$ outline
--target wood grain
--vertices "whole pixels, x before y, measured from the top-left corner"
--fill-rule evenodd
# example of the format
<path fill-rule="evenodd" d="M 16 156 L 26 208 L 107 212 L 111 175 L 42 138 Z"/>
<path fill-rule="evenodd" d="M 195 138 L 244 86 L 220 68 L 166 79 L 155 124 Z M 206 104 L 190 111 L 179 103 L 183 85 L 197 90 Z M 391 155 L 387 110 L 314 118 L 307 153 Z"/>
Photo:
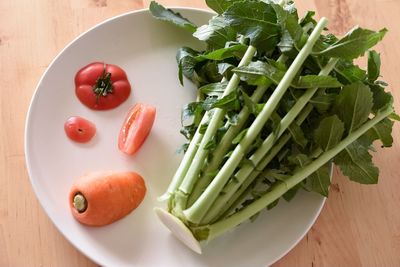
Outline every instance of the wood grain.
<path fill-rule="evenodd" d="M 25 166 L 24 151 L 24 123 L 30 100 L 40 76 L 59 51 L 69 42 L 84 31 L 106 19 L 125 12 L 148 6 L 150 1 L 130 0 L 113 1 L 109 0 L 1 0 L 0 4 L 0 82 L 2 86 L 0 101 L 0 266 L 97 266 L 67 242 L 45 215 L 33 193 Z M 382 152 L 379 148 L 373 160 L 381 169 L 380 184 L 371 186 L 363 186 L 350 182 L 336 170 L 328 201 L 317 221 L 305 238 L 288 254 L 274 266 L 400 266 L 400 182 L 398 169 L 400 165 L 399 132 L 399 123 L 394 128 L 395 143 L 393 147 Z M 378 49 L 382 54 L 382 74 L 390 84 L 390 88 L 395 98 L 395 105 L 400 111 L 400 91 L 396 90 L 400 83 L 399 67 L 400 47 L 397 43 L 400 39 L 400 0 L 297 0 L 297 5 L 301 13 L 309 9 L 315 9 L 319 15 L 328 17 L 331 23 L 329 27 L 332 32 L 342 34 L 355 24 L 375 29 L 387 27 L 390 31 Z M 172 6 L 187 6 L 205 8 L 204 1 L 162 0 L 161 3 Z M 365 60 L 359 63 L 365 64 Z"/>

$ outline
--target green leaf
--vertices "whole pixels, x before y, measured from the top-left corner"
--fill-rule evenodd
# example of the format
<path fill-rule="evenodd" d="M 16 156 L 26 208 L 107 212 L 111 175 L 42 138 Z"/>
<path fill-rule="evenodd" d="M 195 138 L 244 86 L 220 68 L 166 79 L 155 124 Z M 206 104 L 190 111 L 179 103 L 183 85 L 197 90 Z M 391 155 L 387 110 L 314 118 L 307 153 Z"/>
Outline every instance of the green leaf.
<path fill-rule="evenodd" d="M 294 141 L 303 148 L 305 148 L 308 142 L 308 141 L 305 137 L 304 133 L 300 127 L 297 123 L 292 123 L 288 128 L 288 130 L 291 134 Z"/>
<path fill-rule="evenodd" d="M 237 57 L 241 58 L 247 50 L 247 45 L 237 44 L 226 48 L 221 48 L 210 52 L 205 54 L 199 55 L 196 58 L 197 61 L 212 60 L 220 61 L 233 57 Z"/>
<path fill-rule="evenodd" d="M 297 166 L 302 167 L 306 166 L 311 161 L 307 155 L 299 153 L 300 154 L 296 154 L 288 156 L 288 158 L 287 158 L 289 162 Z"/>
<path fill-rule="evenodd" d="M 232 71 L 238 75 L 246 80 L 246 82 L 252 85 L 264 85 L 270 81 L 277 85 L 278 85 L 281 80 L 285 74 L 285 71 L 279 69 L 271 64 L 264 62 L 260 61 L 251 62 L 248 66 L 243 66 L 235 68 Z M 333 88 L 343 86 L 336 78 L 329 76 L 307 75 L 305 76 L 301 76 L 296 80 L 293 81 L 291 86 L 295 88 L 302 89 L 325 87 Z"/>
<path fill-rule="evenodd" d="M 393 97 L 392 96 L 389 92 L 385 92 L 385 89 L 379 85 L 374 84 L 369 86 L 373 94 L 373 108 L 372 108 L 375 113 L 379 111 L 381 109 L 389 104 L 393 101 Z"/>
<path fill-rule="evenodd" d="M 282 162 L 285 157 L 290 153 L 290 150 L 288 148 L 284 148 L 286 149 L 281 150 L 277 156 L 279 162 Z"/>
<path fill-rule="evenodd" d="M 311 104 L 316 108 L 318 112 L 322 114 L 329 110 L 335 101 L 336 97 L 336 95 L 334 94 L 320 94 L 322 95 L 317 95 L 313 97 L 310 101 Z"/>
<path fill-rule="evenodd" d="M 186 153 L 187 150 L 189 146 L 189 143 L 184 143 L 186 144 L 183 144 L 179 147 L 177 148 L 176 152 L 177 154 Z"/>
<path fill-rule="evenodd" d="M 292 87 L 301 89 L 318 88 L 330 88 L 341 87 L 342 85 L 337 79 L 331 76 L 308 75 L 307 75 L 305 76 L 301 76 L 297 79 L 299 80 L 294 80 L 292 83 Z"/>
<path fill-rule="evenodd" d="M 198 52 L 188 47 L 182 47 L 177 51 L 176 58 L 178 64 L 179 72 L 179 79 L 181 84 L 183 85 L 183 75 L 184 75 L 189 79 L 193 79 L 194 74 L 196 65 L 198 62 L 196 59 Z"/>
<path fill-rule="evenodd" d="M 245 105 L 252 114 L 257 114 L 258 110 L 257 105 L 244 91 L 242 91 L 242 95 L 244 102 Z"/>
<path fill-rule="evenodd" d="M 374 46 L 380 41 L 381 41 L 387 32 L 387 29 L 383 29 L 378 32 L 373 31 L 356 27 L 346 34 L 346 36 L 335 43 L 326 49 L 322 51 L 315 53 L 326 57 L 347 59 L 351 60 L 363 55 L 368 50 Z"/>
<path fill-rule="evenodd" d="M 264 85 L 271 81 L 276 84 L 278 84 L 285 74 L 285 72 L 280 70 L 268 63 L 260 61 L 254 61 L 256 62 L 251 62 L 248 66 L 244 66 L 238 67 L 232 70 L 235 73 L 246 80 L 249 84 L 254 85 Z"/>
<path fill-rule="evenodd" d="M 194 77 L 198 80 L 193 82 L 198 86 L 200 86 L 204 84 L 218 82 L 222 80 L 222 76 L 218 73 L 217 61 L 208 61 L 204 64 L 202 64 L 196 65 L 195 75 L 196 74 L 198 75 Z"/>
<path fill-rule="evenodd" d="M 329 187 L 331 183 L 330 182 L 330 168 L 331 164 L 325 164 L 319 169 L 308 177 L 311 181 L 313 191 L 318 193 L 326 197 L 328 197 Z"/>
<path fill-rule="evenodd" d="M 235 91 L 234 91 L 229 94 L 221 98 L 211 102 L 211 105 L 207 105 L 203 107 L 207 110 L 209 110 L 215 108 L 219 108 L 223 109 L 227 111 L 232 110 L 238 110 L 236 109 L 240 108 L 240 104 L 239 100 L 237 96 L 237 92 Z"/>
<path fill-rule="evenodd" d="M 387 117 L 392 120 L 400 121 L 400 116 L 394 112 L 392 114 Z"/>
<path fill-rule="evenodd" d="M 369 87 L 360 82 L 345 86 L 339 94 L 337 98 L 335 109 L 339 117 L 344 123 L 346 127 L 348 134 L 360 127 L 368 118 L 371 112 L 373 105 L 373 96 L 371 91 Z"/>
<path fill-rule="evenodd" d="M 226 74 L 232 70 L 235 66 L 229 63 L 218 63 L 218 73 L 224 76 L 226 76 Z"/>
<path fill-rule="evenodd" d="M 326 151 L 332 148 L 338 144 L 341 140 L 343 136 L 344 130 L 344 123 L 339 119 L 337 115 L 333 115 L 323 119 L 320 123 L 317 129 L 315 130 L 314 135 L 315 142 L 320 145 L 323 150 Z"/>
<path fill-rule="evenodd" d="M 202 124 L 198 127 L 200 127 L 199 129 L 199 133 L 201 134 L 205 134 L 206 131 L 209 125 L 208 121 L 207 123 Z"/>
<path fill-rule="evenodd" d="M 224 48 L 226 43 L 232 41 L 236 41 L 236 31 L 232 28 L 226 24 L 226 22 L 222 16 L 216 16 L 209 20 L 209 23 L 200 27 L 194 32 L 193 36 L 201 41 L 205 41 L 208 45 L 211 50 L 222 48 Z"/>
<path fill-rule="evenodd" d="M 284 173 L 284 171 L 276 169 L 267 169 L 267 170 L 263 172 L 263 176 L 267 177 L 267 179 L 270 178 L 272 178 L 276 180 L 277 181 L 284 182 L 291 176 L 289 175 Z"/>
<path fill-rule="evenodd" d="M 199 91 L 204 94 L 210 96 L 217 96 L 217 97 L 221 96 L 224 92 L 227 86 L 228 82 L 219 82 L 217 83 L 211 83 L 203 86 L 199 88 Z"/>
<path fill-rule="evenodd" d="M 153 0 L 150 4 L 149 10 L 153 16 L 154 17 L 160 20 L 169 22 L 177 26 L 185 29 L 192 33 L 196 31 L 197 27 L 196 25 L 187 19 L 183 17 L 178 13 L 166 8 L 154 1 Z"/>
<path fill-rule="evenodd" d="M 280 46 L 284 45 L 286 51 L 290 46 L 295 46 L 298 50 L 301 49 L 307 39 L 306 36 L 303 36 L 303 30 L 298 21 L 298 16 L 296 8 L 291 12 L 282 8 L 280 5 L 272 5 L 275 11 L 277 16 L 277 20 L 281 27 L 281 31 L 283 32 L 283 36 L 280 43 Z M 284 52 L 282 49 L 281 47 L 281 51 Z"/>
<path fill-rule="evenodd" d="M 267 210 L 270 210 L 278 205 L 279 201 L 279 198 L 267 206 Z M 253 216 L 249 219 L 251 220 L 254 216 Z M 260 213 L 255 214 L 257 215 Z"/>
<path fill-rule="evenodd" d="M 180 132 L 186 139 L 190 140 L 192 139 L 194 134 L 196 130 L 196 127 L 192 124 L 193 125 L 183 126 L 180 131 Z"/>
<path fill-rule="evenodd" d="M 213 139 L 209 141 L 204 147 L 205 150 L 211 150 L 215 149 L 217 145 L 214 139 Z"/>
<path fill-rule="evenodd" d="M 281 128 L 281 122 L 282 118 L 281 117 L 277 112 L 273 112 L 271 115 L 270 119 L 272 123 L 272 127 L 273 131 L 272 133 L 274 134 L 274 138 L 278 138 L 278 135 Z"/>
<path fill-rule="evenodd" d="M 381 63 L 380 54 L 373 50 L 368 52 L 368 78 L 370 82 L 373 82 L 377 80 L 380 75 L 380 71 Z"/>
<path fill-rule="evenodd" d="M 369 153 L 367 148 L 362 145 L 359 141 L 355 141 L 347 147 L 340 153 L 334 158 L 335 164 L 339 166 L 343 174 L 349 177 L 350 180 L 363 184 L 374 184 L 378 183 L 379 169 L 375 167 L 372 161 L 372 157 Z"/>
<path fill-rule="evenodd" d="M 248 129 L 246 129 L 242 130 L 232 141 L 232 144 L 239 144 L 245 136 L 247 132 Z"/>
<path fill-rule="evenodd" d="M 350 61 L 344 60 L 339 60 L 335 67 L 335 71 L 338 75 L 338 79 L 341 83 L 345 84 L 349 84 L 365 80 L 367 76 L 366 71 L 355 65 Z"/>
<path fill-rule="evenodd" d="M 282 34 L 281 40 L 280 41 L 277 45 L 282 53 L 287 53 L 291 51 L 295 46 L 294 42 L 289 32 L 290 31 L 284 30 Z"/>
<path fill-rule="evenodd" d="M 202 118 L 202 113 L 204 110 L 201 102 L 191 102 L 186 105 L 182 108 L 181 115 L 181 122 L 182 126 L 187 126 L 191 124 L 194 124 L 195 126 L 199 125 Z M 187 122 L 188 120 L 192 120 L 188 123 Z"/>
<path fill-rule="evenodd" d="M 206 5 L 215 11 L 219 14 L 221 14 L 234 3 L 237 2 L 242 1 L 244 0 L 206 0 Z"/>
<path fill-rule="evenodd" d="M 367 138 L 371 144 L 374 140 L 381 140 L 383 146 L 386 147 L 391 147 L 393 143 L 393 139 L 392 135 L 391 135 L 394 122 L 387 118 L 386 118 L 374 126 L 367 132 L 365 133 L 363 137 Z"/>
<path fill-rule="evenodd" d="M 275 48 L 279 40 L 279 34 L 280 28 L 277 23 L 277 16 L 272 5 L 264 2 L 256 1 L 244 1 L 240 2 L 236 2 L 225 11 L 223 15 L 228 25 L 229 25 L 246 38 L 250 38 L 250 44 L 263 51 L 273 51 Z"/>
<path fill-rule="evenodd" d="M 290 202 L 296 195 L 298 191 L 301 187 L 301 184 L 297 184 L 297 185 L 288 191 L 283 195 L 283 198 L 288 202 Z"/>
<path fill-rule="evenodd" d="M 316 14 L 315 11 L 307 11 L 307 12 L 303 18 L 299 21 L 299 24 L 303 27 L 308 24 L 310 23 L 314 25 L 318 24 L 317 23 L 315 19 L 313 18 L 315 15 Z"/>

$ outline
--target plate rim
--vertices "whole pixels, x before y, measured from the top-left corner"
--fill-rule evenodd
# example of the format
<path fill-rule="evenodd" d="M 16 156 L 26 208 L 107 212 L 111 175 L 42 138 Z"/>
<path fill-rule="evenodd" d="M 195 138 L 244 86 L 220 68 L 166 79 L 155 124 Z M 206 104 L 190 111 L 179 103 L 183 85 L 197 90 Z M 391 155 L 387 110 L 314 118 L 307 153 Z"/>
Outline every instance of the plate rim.
<path fill-rule="evenodd" d="M 31 154 L 30 149 L 29 135 L 28 134 L 32 124 L 31 119 L 33 107 L 44 79 L 49 71 L 65 51 L 71 47 L 74 43 L 93 30 L 120 18 L 137 14 L 149 12 L 149 8 L 142 8 L 126 12 L 113 16 L 98 23 L 84 31 L 67 43 L 57 54 L 51 61 L 41 76 L 37 83 L 29 103 L 24 126 L 24 144 L 25 164 L 29 179 L 31 185 L 35 196 L 44 212 L 61 235 L 76 249 L 81 253 L 97 264 L 102 265 L 102 263 L 97 261 L 96 257 L 83 249 L 81 245 L 75 243 L 55 222 L 53 218 L 47 210 L 42 198 L 39 197 L 38 192 L 39 191 L 38 186 L 33 177 L 30 155 Z M 266 263 L 268 266 L 275 263 L 281 259 L 296 247 L 299 243 L 308 233 L 319 217 L 324 206 L 327 198 L 323 197 L 319 206 L 313 219 L 306 226 L 305 230 L 295 242 L 281 253 L 275 256 L 271 261 Z M 210 15 L 216 15 L 216 13 L 209 9 L 192 7 L 176 6 L 167 6 L 165 7 L 178 11 L 191 11 L 203 13 Z M 331 178 L 333 173 L 333 169 L 331 169 Z"/>

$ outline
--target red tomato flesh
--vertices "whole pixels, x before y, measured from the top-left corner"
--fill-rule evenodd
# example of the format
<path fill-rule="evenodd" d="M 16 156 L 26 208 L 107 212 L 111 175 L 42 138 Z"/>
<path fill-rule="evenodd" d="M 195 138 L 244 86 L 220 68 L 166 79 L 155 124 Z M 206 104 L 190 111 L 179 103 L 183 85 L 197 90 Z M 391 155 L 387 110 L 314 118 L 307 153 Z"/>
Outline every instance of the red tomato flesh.
<path fill-rule="evenodd" d="M 76 116 L 72 117 L 71 117 L 65 122 L 64 127 L 65 132 L 68 137 L 72 140 L 79 143 L 85 143 L 90 141 L 94 136 L 96 132 L 96 129 L 95 124 L 81 117 Z"/>
<path fill-rule="evenodd" d="M 132 155 L 136 153 L 142 145 L 146 139 L 150 132 L 154 122 L 156 114 L 156 108 L 152 106 L 140 103 L 134 106 L 129 112 L 123 124 L 119 134 L 118 145 L 119 149 L 123 152 L 127 154 Z"/>
<path fill-rule="evenodd" d="M 123 103 L 129 96 L 131 91 L 131 87 L 126 74 L 123 69 L 115 65 L 98 62 L 89 64 L 79 70 L 75 76 L 75 92 L 80 102 L 91 109 L 98 110 L 106 110 L 114 108 Z"/>

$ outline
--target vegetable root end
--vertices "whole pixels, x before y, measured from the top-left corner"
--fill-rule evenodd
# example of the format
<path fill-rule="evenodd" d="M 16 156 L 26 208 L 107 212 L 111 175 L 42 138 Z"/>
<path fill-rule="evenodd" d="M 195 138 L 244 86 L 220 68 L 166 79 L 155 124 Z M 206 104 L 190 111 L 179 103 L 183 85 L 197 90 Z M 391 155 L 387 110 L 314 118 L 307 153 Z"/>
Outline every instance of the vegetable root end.
<path fill-rule="evenodd" d="M 188 247 L 195 252 L 202 255 L 202 249 L 200 243 L 196 239 L 192 233 L 183 222 L 171 214 L 167 212 L 160 208 L 155 208 L 154 210 L 158 217 L 161 221 L 173 234 L 173 235 Z"/>

